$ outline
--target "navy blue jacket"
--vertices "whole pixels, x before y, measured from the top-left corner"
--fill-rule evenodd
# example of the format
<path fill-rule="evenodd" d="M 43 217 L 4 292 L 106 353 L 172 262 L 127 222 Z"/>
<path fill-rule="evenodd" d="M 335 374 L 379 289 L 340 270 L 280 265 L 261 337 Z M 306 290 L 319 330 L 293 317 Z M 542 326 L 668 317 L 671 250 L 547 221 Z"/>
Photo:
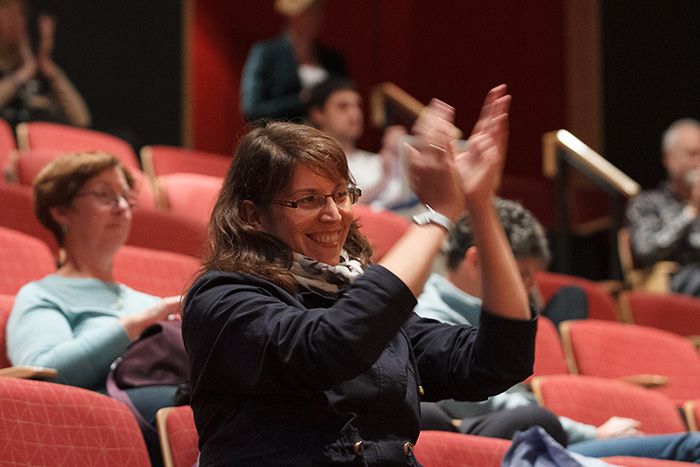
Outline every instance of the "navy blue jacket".
<path fill-rule="evenodd" d="M 246 119 L 250 121 L 260 118 L 281 119 L 293 119 L 305 116 L 306 108 L 299 95 L 302 88 L 298 75 L 298 64 L 294 56 L 292 46 L 287 35 L 283 34 L 275 38 L 257 42 L 252 46 L 245 63 L 241 80 L 241 112 Z M 316 42 L 316 51 L 320 66 L 326 69 L 330 75 L 346 76 L 347 72 L 345 60 L 341 52 Z"/>
<path fill-rule="evenodd" d="M 419 433 L 421 385 L 425 393 L 421 400 L 434 401 L 444 399 L 481 400 L 503 391 L 532 374 L 536 320 L 522 321 L 504 319 L 485 312 L 479 330 L 469 326 L 453 326 L 418 317 L 412 311 L 416 301 L 410 291 L 396 276 L 381 266 L 371 266 L 337 299 L 306 291 L 293 296 L 267 281 L 249 275 L 211 271 L 198 280 L 189 293 L 185 303 L 182 330 L 191 365 L 191 401 L 200 438 L 201 465 L 307 466 L 312 465 L 413 465 L 414 460 L 404 452 L 405 442 L 415 443 Z"/>

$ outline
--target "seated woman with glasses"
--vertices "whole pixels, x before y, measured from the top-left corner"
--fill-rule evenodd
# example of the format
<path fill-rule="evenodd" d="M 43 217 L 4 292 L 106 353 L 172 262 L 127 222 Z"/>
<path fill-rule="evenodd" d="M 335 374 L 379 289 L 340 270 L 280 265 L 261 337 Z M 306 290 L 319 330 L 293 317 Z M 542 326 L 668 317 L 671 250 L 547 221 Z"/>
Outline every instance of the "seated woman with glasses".
<path fill-rule="evenodd" d="M 370 266 L 371 248 L 353 218 L 353 205 L 360 195 L 348 170 L 345 154 L 335 140 L 312 127 L 276 122 L 250 130 L 240 141 L 211 217 L 209 254 L 202 272 L 188 292 L 183 313 L 183 337 L 190 361 L 191 403 L 199 436 L 200 466 L 239 465 L 283 466 L 300 465 L 418 465 L 412 451 L 420 430 L 420 400 L 435 401 L 448 397 L 480 401 L 526 378 L 532 371 L 536 327 L 518 269 L 491 202 L 505 154 L 509 97 L 502 85 L 489 93 L 467 152 L 458 152 L 453 144 L 452 108 L 436 101 L 426 108 L 413 130 L 425 141 L 419 150 L 409 148 L 415 193 L 429 206 L 379 264 Z M 451 225 L 467 207 L 474 218 L 484 274 L 484 311 L 480 328 L 446 325 L 413 314 L 416 298 Z"/>
<path fill-rule="evenodd" d="M 34 183 L 35 212 L 40 222 L 52 232 L 62 250 L 62 259 L 56 272 L 26 285 L 18 292 L 7 326 L 8 356 L 13 365 L 38 366 L 57 369 L 57 382 L 103 392 L 110 366 L 125 350 L 130 342 L 151 324 L 173 317 L 179 318 L 179 297 L 160 298 L 142 293 L 114 281 L 112 267 L 114 255 L 127 239 L 132 221 L 132 212 L 135 208 L 134 179 L 117 157 L 101 152 L 64 155 L 49 163 L 37 176 Z M 153 418 L 158 408 L 172 404 L 176 388 L 158 386 L 126 390 L 129 396 L 147 421 Z"/>

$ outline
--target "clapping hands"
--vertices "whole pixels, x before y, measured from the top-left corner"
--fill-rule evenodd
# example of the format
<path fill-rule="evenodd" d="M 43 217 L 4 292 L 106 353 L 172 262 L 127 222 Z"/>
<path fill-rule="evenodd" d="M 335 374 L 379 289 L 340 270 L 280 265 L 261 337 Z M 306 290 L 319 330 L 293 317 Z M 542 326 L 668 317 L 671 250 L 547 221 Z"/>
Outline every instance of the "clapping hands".
<path fill-rule="evenodd" d="M 434 98 L 420 114 L 412 129 L 413 133 L 421 139 L 416 148 L 409 148 L 411 176 L 414 191 L 423 202 L 430 205 L 436 210 L 453 219 L 457 218 L 464 209 L 491 199 L 499 185 L 506 152 L 509 131 L 508 114 L 511 98 L 507 93 L 505 84 L 489 90 L 478 119 L 468 140 L 466 149 L 462 151 L 458 150 L 456 138 L 457 131 L 453 124 L 454 120 L 454 108 Z"/>

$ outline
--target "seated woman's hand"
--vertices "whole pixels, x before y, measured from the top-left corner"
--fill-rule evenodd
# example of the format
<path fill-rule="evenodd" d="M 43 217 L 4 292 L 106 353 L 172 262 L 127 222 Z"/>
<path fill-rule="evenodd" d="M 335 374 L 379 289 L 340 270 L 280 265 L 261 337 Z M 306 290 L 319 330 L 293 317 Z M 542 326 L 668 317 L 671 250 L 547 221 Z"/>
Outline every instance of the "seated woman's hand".
<path fill-rule="evenodd" d="M 171 320 L 181 320 L 180 309 L 180 296 L 172 296 L 164 298 L 155 305 L 144 310 L 138 313 L 126 316 L 119 319 L 120 324 L 125 328 L 130 339 L 132 340 L 139 336 L 144 329 L 151 325 L 160 321 Z"/>

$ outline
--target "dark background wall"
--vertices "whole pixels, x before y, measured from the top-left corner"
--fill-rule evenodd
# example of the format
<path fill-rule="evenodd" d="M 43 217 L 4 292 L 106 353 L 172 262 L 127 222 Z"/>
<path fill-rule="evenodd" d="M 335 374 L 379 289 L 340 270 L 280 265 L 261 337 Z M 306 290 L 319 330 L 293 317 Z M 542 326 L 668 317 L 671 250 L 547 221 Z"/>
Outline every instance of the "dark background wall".
<path fill-rule="evenodd" d="M 700 2 L 689 0 L 662 2 L 650 0 L 608 0 L 601 3 L 602 12 L 605 128 L 605 156 L 645 188 L 652 187 L 666 176 L 660 161 L 660 138 L 663 131 L 676 119 L 686 117 L 700 118 Z"/>
<path fill-rule="evenodd" d="M 181 144 L 181 7 L 179 2 L 160 0 L 139 1 L 135 0 L 73 0 L 65 3 L 46 0 L 34 0 L 30 2 L 32 17 L 43 11 L 57 17 L 56 41 L 54 59 L 63 68 L 87 101 L 93 117 L 93 128 L 116 134 L 128 140 L 137 148 L 144 144 Z"/>

